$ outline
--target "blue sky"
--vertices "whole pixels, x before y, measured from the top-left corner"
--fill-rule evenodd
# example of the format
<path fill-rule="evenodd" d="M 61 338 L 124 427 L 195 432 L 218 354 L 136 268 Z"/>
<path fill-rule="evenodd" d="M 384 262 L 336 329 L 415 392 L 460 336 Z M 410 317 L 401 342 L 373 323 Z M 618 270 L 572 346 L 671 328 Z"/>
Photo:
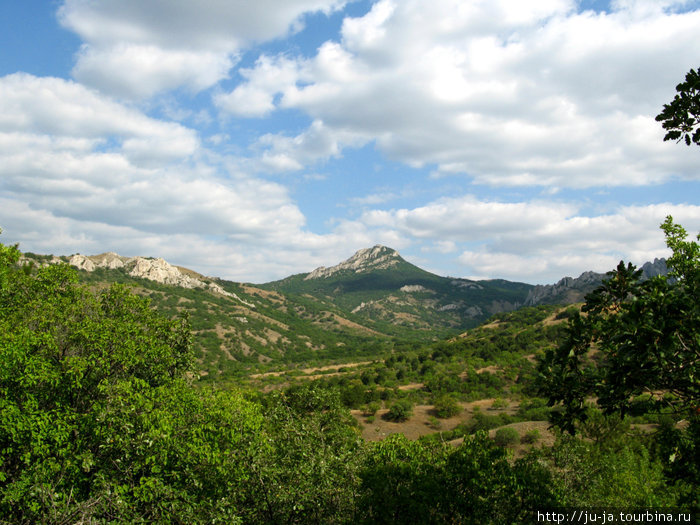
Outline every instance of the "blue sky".
<path fill-rule="evenodd" d="M 263 282 L 337 263 L 363 248 L 379 243 L 398 249 L 406 259 L 440 275 L 547 283 L 587 270 L 608 271 L 621 259 L 639 264 L 667 253 L 658 226 L 669 213 L 694 234 L 700 230 L 700 149 L 663 141 L 663 131 L 654 119 L 689 69 L 700 67 L 700 1 L 662 0 L 431 0 L 260 0 L 256 2 L 157 0 L 29 0 L 0 3 L 0 223 L 3 243 L 19 242 L 22 250 L 58 254 L 116 252 L 125 255 L 158 256 L 209 275 L 250 282 Z"/>

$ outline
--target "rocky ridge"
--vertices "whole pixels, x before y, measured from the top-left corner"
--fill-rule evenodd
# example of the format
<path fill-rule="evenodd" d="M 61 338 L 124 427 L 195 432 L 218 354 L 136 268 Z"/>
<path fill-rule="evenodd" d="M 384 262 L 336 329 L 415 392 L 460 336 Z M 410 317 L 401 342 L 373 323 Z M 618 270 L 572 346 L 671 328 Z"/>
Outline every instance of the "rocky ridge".
<path fill-rule="evenodd" d="M 245 301 L 235 294 L 227 291 L 211 279 L 191 271 L 170 264 L 162 258 L 130 257 L 121 256 L 113 252 L 108 252 L 99 255 L 87 256 L 80 254 L 75 254 L 70 257 L 68 263 L 76 268 L 90 272 L 98 268 L 115 269 L 125 269 L 130 276 L 149 280 L 168 285 L 172 285 L 190 289 L 197 288 L 204 288 L 211 292 L 233 298 L 251 308 L 255 308 L 255 305 Z"/>
<path fill-rule="evenodd" d="M 402 259 L 397 251 L 387 247 L 379 245 L 373 247 L 359 250 L 353 256 L 337 265 L 328 268 L 323 266 L 315 269 L 306 276 L 304 280 L 327 278 L 343 271 L 351 271 L 355 273 L 360 273 L 389 268 L 399 263 Z"/>
<path fill-rule="evenodd" d="M 540 304 L 552 304 L 557 303 L 568 304 L 583 301 L 586 294 L 592 291 L 602 283 L 607 274 L 588 271 L 583 273 L 577 278 L 565 277 L 553 285 L 536 285 L 529 293 L 523 305 L 532 306 Z M 668 270 L 665 259 L 655 258 L 653 262 L 648 262 L 641 266 L 642 279 L 648 279 L 660 275 L 668 275 Z"/>

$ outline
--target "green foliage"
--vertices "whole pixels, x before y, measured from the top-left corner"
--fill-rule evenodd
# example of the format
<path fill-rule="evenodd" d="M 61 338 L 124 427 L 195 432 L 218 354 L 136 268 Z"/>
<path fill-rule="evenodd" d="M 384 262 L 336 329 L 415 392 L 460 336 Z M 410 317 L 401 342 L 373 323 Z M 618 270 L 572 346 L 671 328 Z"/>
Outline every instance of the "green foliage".
<path fill-rule="evenodd" d="M 401 422 L 408 420 L 412 416 L 413 406 L 409 400 L 405 399 L 400 399 L 393 403 L 384 417 L 390 421 Z"/>
<path fill-rule="evenodd" d="M 376 401 L 374 401 L 369 403 L 363 411 L 366 416 L 374 416 L 376 413 L 381 407 L 380 403 Z"/>
<path fill-rule="evenodd" d="M 433 404 L 435 415 L 440 418 L 449 418 L 458 415 L 462 410 L 462 409 L 458 402 L 450 395 L 441 395 L 435 399 Z"/>
<path fill-rule="evenodd" d="M 508 407 L 509 406 L 509 402 L 507 400 L 500 397 L 497 397 L 492 403 L 492 408 L 495 409 L 503 409 Z"/>
<path fill-rule="evenodd" d="M 75 272 L 66 265 L 52 265 L 33 271 L 15 266 L 17 252 L 0 245 L 0 274 L 3 278 L 0 294 L 0 520 L 15 523 L 64 523 L 101 521 L 194 523 L 219 521 L 236 523 L 237 511 L 231 492 L 243 486 L 247 475 L 240 457 L 256 440 L 263 420 L 258 409 L 235 394 L 199 393 L 186 384 L 192 365 L 189 331 L 186 320 L 168 320 L 150 309 L 147 301 L 131 294 L 121 285 L 96 293 L 78 284 Z"/>
<path fill-rule="evenodd" d="M 568 339 L 555 351 L 548 351 L 539 368 L 541 390 L 549 399 L 550 404 L 563 403 L 564 411 L 555 415 L 555 423 L 570 432 L 574 432 L 574 421 L 586 419 L 586 398 L 596 397 L 598 405 L 607 413 L 625 414 L 631 410 L 635 397 L 643 393 L 667 392 L 671 395 L 655 398 L 656 411 L 666 406 L 689 416 L 700 406 L 700 357 L 697 352 L 700 335 L 700 251 L 697 242 L 685 240 L 687 233 L 669 217 L 662 225 L 668 246 L 674 252 L 667 262 L 671 272 L 670 277 L 658 277 L 641 282 L 641 272 L 632 265 L 621 262 L 602 286 L 587 296 L 583 309 L 587 317 L 577 315 L 570 321 Z M 589 357 L 590 350 L 598 349 L 597 366 Z"/>
<path fill-rule="evenodd" d="M 681 488 L 668 483 L 663 474 L 663 467 L 660 461 L 654 459 L 648 448 L 643 445 L 639 436 L 621 440 L 593 442 L 566 435 L 557 441 L 551 450 L 541 449 L 539 461 L 547 464 L 553 477 L 552 488 L 558 494 L 563 506 L 577 507 L 644 508 L 672 507 L 678 504 Z"/>
<path fill-rule="evenodd" d="M 533 444 L 540 440 L 541 435 L 538 429 L 532 429 L 525 433 L 520 440 L 523 444 Z"/>
<path fill-rule="evenodd" d="M 357 463 L 362 456 L 359 437 L 354 427 L 350 425 L 351 417 L 343 408 L 337 391 L 319 388 L 315 385 L 304 385 L 274 395 L 266 400 L 264 445 L 247 460 L 251 471 L 245 504 L 241 512 L 248 523 L 342 523 L 353 513 Z"/>
<path fill-rule="evenodd" d="M 552 451 L 539 450 L 516 462 L 484 432 L 524 418 L 544 417 L 550 410 L 542 399 L 523 401 L 518 416 L 475 412 L 468 424 L 413 442 L 396 434 L 379 443 L 363 443 L 347 406 L 367 406 L 368 422 L 380 408 L 379 399 L 396 399 L 388 412 L 397 422 L 411 416 L 412 402 L 432 395 L 436 415 L 454 414 L 457 399 L 483 395 L 500 396 L 532 373 L 524 354 L 555 343 L 561 333 L 549 326 L 538 332 L 527 323 L 539 323 L 556 311 L 552 306 L 501 315 L 493 326 L 477 329 L 456 341 L 436 343 L 429 349 L 397 340 L 391 354 L 386 343 L 366 342 L 366 352 L 385 352 L 387 359 L 331 372 L 323 379 L 264 394 L 222 390 L 192 382 L 191 334 L 186 319 L 166 317 L 154 311 L 149 300 L 133 295 L 122 285 L 85 287 L 68 266 L 18 267 L 18 248 L 0 245 L 0 523 L 253 523 L 531 523 L 530 509 L 599 504 L 621 506 L 697 505 L 698 418 L 689 417 L 686 428 L 674 425 L 681 414 L 659 419 L 662 428 L 654 440 L 631 434 L 629 424 L 585 406 L 586 422 L 576 424 L 587 440 L 562 438 Z M 171 316 L 188 304 L 208 346 L 199 348 L 203 359 L 221 340 L 216 331 L 228 324 L 223 307 L 230 298 L 213 296 L 208 300 L 192 289 L 174 299 L 166 287 L 144 282 L 141 288 Z M 663 292 L 676 299 L 697 290 L 697 244 L 686 242 L 684 232 L 669 221 L 666 233 L 675 256 L 669 261 L 674 273 Z M 601 310 L 595 345 L 610 351 L 601 341 L 609 319 L 635 311 L 628 303 L 646 301 L 645 288 L 609 287 L 621 297 L 614 312 Z M 309 313 L 319 303 L 309 300 L 307 308 L 288 329 L 274 325 L 295 346 L 309 348 L 295 329 L 312 331 L 313 321 L 332 318 L 321 311 Z M 259 334 L 282 319 L 290 318 L 258 296 L 257 317 L 250 315 L 246 328 Z M 685 309 L 666 311 L 679 328 L 673 335 L 680 352 L 697 324 L 689 299 Z M 283 356 L 290 361 L 332 355 L 335 338 L 326 339 L 327 348 Z M 404 381 L 422 381 L 438 394 L 403 391 L 395 386 Z M 665 410 L 693 407 L 692 398 L 673 392 Z M 630 400 L 630 412 L 658 403 L 649 395 Z M 599 360 L 600 371 L 582 359 L 582 374 L 607 374 L 606 359 Z M 207 363 L 214 375 L 232 361 L 218 356 Z M 241 339 L 230 331 L 226 336 L 231 353 Z M 281 384 L 304 373 L 297 371 L 275 379 Z M 445 440 L 466 437 L 459 447 L 445 446 Z M 475 371 L 495 364 L 495 373 Z M 677 362 L 665 354 L 661 363 Z M 685 370 L 677 371 L 681 388 Z M 587 321 L 574 314 L 572 323 Z"/>
<path fill-rule="evenodd" d="M 677 93 L 671 103 L 664 104 L 662 112 L 655 117 L 657 121 L 663 122 L 662 126 L 667 132 L 664 137 L 664 141 L 670 140 L 683 141 L 689 146 L 693 143 L 700 146 L 700 74 L 698 70 L 691 69 L 686 75 L 685 81 L 676 86 Z"/>
<path fill-rule="evenodd" d="M 358 508 L 361 523 L 433 523 L 494 524 L 529 522 L 529 509 L 554 505 L 556 500 L 549 489 L 550 474 L 535 462 L 520 461 L 511 466 L 504 450 L 493 443 L 483 432 L 467 439 L 457 449 L 438 443 L 410 442 L 402 435 L 393 435 L 371 447 L 360 471 L 361 484 Z"/>
<path fill-rule="evenodd" d="M 518 414 L 524 421 L 548 421 L 552 411 L 551 407 L 547 407 L 547 400 L 540 398 L 532 398 L 527 400 L 522 401 L 518 409 Z"/>
<path fill-rule="evenodd" d="M 520 437 L 518 431 L 511 427 L 505 427 L 497 430 L 494 437 L 494 441 L 498 446 L 505 447 L 516 444 L 520 443 Z"/>

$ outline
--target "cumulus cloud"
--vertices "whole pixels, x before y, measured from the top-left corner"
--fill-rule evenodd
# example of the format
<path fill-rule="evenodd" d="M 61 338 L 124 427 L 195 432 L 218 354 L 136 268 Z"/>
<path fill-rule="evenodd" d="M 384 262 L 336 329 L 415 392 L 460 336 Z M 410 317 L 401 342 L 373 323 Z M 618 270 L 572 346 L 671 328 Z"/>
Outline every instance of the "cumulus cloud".
<path fill-rule="evenodd" d="M 125 235 L 138 248 L 147 238 L 150 245 L 155 237 L 175 238 L 179 235 L 217 239 L 225 243 L 282 245 L 303 234 L 304 218 L 282 185 L 229 171 L 224 161 L 202 148 L 194 131 L 177 124 L 155 120 L 103 97 L 74 82 L 18 74 L 0 78 L 0 186 L 5 201 L 0 216 L 6 231 L 18 226 L 12 217 L 21 217 L 25 225 L 16 229 L 31 241 L 34 230 L 43 229 L 43 236 L 56 242 L 52 251 L 77 241 L 84 247 L 98 242 L 108 246 L 109 239 Z M 107 238 L 96 238 L 107 231 Z"/>
<path fill-rule="evenodd" d="M 106 93 L 128 98 L 145 98 L 161 91 L 183 86 L 195 91 L 204 89 L 227 77 L 242 50 L 252 43 L 273 39 L 302 29 L 302 14 L 316 12 L 330 13 L 344 6 L 345 0 L 263 0 L 256 2 L 233 2 L 218 0 L 196 3 L 184 0 L 157 0 L 145 2 L 138 0 L 110 0 L 98 2 L 87 0 L 66 0 L 58 12 L 59 21 L 67 28 L 77 33 L 85 42 L 77 57 L 77 63 L 73 72 L 75 78 Z"/>
<path fill-rule="evenodd" d="M 367 142 L 367 138 L 355 133 L 337 129 L 329 128 L 321 121 L 317 120 L 312 123 L 310 127 L 298 135 L 292 137 L 282 134 L 266 134 L 259 138 L 255 146 L 263 151 L 259 162 L 261 169 L 274 172 L 299 170 L 318 161 L 340 156 L 344 146 L 359 146 Z"/>
<path fill-rule="evenodd" d="M 446 253 L 461 250 L 458 259 L 464 274 L 477 278 L 498 277 L 544 283 L 553 282 L 565 275 L 576 275 L 586 270 L 609 271 L 621 259 L 640 264 L 668 254 L 659 225 L 669 213 L 692 233 L 700 231 L 700 205 L 662 204 L 643 206 L 623 206 L 605 214 L 591 216 L 575 205 L 533 201 L 513 202 L 483 201 L 467 195 L 462 197 L 444 198 L 414 209 L 376 210 L 366 212 L 357 220 L 366 227 L 395 231 L 397 236 L 424 242 L 423 253 Z"/>
<path fill-rule="evenodd" d="M 21 141 L 36 140 L 40 142 L 50 141 L 55 145 L 65 145 L 72 141 L 73 149 L 91 149 L 107 152 L 115 145 L 134 166 L 178 159 L 192 155 L 198 147 L 198 139 L 195 132 L 176 123 L 165 122 L 150 118 L 137 111 L 114 102 L 78 83 L 50 77 L 37 77 L 27 74 L 19 73 L 0 78 L 0 126 L 6 146 L 11 149 L 10 139 Z M 25 151 L 31 155 L 31 148 L 16 151 Z"/>
<path fill-rule="evenodd" d="M 266 57 L 244 73 L 244 81 L 221 99 L 220 109 L 237 114 L 269 114 L 274 107 L 302 109 L 331 136 L 362 137 L 360 144 L 375 140 L 379 150 L 390 157 L 413 166 L 435 166 L 434 175 L 466 174 L 478 183 L 500 186 L 534 185 L 581 188 L 599 186 L 654 184 L 676 177 L 698 180 L 696 156 L 681 153 L 661 140 L 663 133 L 653 118 L 673 95 L 672 89 L 700 53 L 697 28 L 700 24 L 700 11 L 683 11 L 684 1 L 653 2 L 634 0 L 614 3 L 611 12 L 578 11 L 576 1 L 560 0 L 542 2 L 438 0 L 434 2 L 379 0 L 365 16 L 345 19 L 340 41 L 327 41 L 312 58 Z M 294 158 L 293 148 L 304 150 L 303 142 L 285 144 L 285 158 Z M 279 168 L 298 169 L 305 161 L 280 163 Z M 269 142 L 270 155 L 278 157 L 279 144 Z M 337 148 L 354 147 L 358 142 L 344 142 L 340 137 Z"/>
<path fill-rule="evenodd" d="M 319 235 L 305 229 L 305 218 L 284 186 L 235 170 L 236 159 L 224 158 L 203 147 L 194 131 L 179 124 L 156 120 L 72 81 L 21 74 L 0 77 L 0 224 L 3 229 L 3 243 L 19 241 L 24 250 L 53 254 L 96 253 L 111 250 L 126 255 L 159 256 L 207 274 L 244 281 L 260 282 L 338 262 L 337 258 L 377 242 L 399 247 L 408 244 L 396 231 L 341 221 L 331 233 Z"/>
<path fill-rule="evenodd" d="M 4 242 L 19 240 L 27 250 L 58 253 L 116 251 L 129 255 L 157 255 L 208 274 L 248 281 L 262 281 L 337 263 L 357 250 L 380 242 L 428 262 L 435 272 L 444 260 L 461 275 L 549 282 L 587 270 L 607 271 L 621 258 L 640 263 L 665 253 L 659 224 L 668 213 L 692 232 L 700 230 L 700 206 L 674 204 L 623 206 L 607 204 L 601 213 L 564 200 L 562 189 L 655 184 L 678 178 L 699 181 L 697 151 L 662 142 L 663 131 L 652 118 L 673 95 L 673 87 L 700 55 L 700 11 L 679 0 L 617 0 L 608 12 L 583 11 L 575 0 L 433 0 L 377 0 L 365 15 L 343 20 L 341 33 L 304 57 L 293 46 L 275 55 L 269 46 L 229 84 L 223 85 L 245 49 L 301 31 L 305 13 L 331 13 L 345 6 L 345 0 L 262 0 L 256 3 L 215 0 L 197 4 L 180 0 L 65 0 L 58 12 L 60 23 L 84 39 L 73 71 L 74 81 L 17 74 L 0 78 L 0 217 Z M 361 180 L 356 195 L 328 196 L 344 203 L 344 217 L 326 217 L 326 233 L 313 233 L 292 196 L 307 179 L 331 179 L 339 171 L 307 168 L 368 144 L 381 156 L 432 172 L 434 184 L 450 188 L 449 198 L 419 198 L 422 180 L 410 197 L 381 172 L 383 158 L 376 162 L 376 187 Z M 539 186 L 538 195 L 557 195 L 558 201 L 477 197 L 441 178 L 458 176 L 492 187 Z M 180 87 L 197 92 L 219 84 L 212 99 L 202 96 L 193 108 L 181 108 L 177 89 L 164 102 L 144 99 Z M 131 105 L 137 99 L 167 118 L 185 119 L 214 133 L 204 140 L 191 128 L 147 114 Z M 262 177 L 286 171 L 301 171 L 294 190 Z M 247 119 L 261 119 L 241 134 Z M 284 118 L 295 114 L 293 127 Z M 277 119 L 276 110 L 290 110 Z"/>

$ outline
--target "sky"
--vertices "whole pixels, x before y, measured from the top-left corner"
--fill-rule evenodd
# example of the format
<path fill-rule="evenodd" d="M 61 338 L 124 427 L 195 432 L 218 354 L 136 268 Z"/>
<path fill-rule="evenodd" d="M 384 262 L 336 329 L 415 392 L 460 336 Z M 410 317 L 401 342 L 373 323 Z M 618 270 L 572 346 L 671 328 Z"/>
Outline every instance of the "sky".
<path fill-rule="evenodd" d="M 638 264 L 668 255 L 659 226 L 668 214 L 695 236 L 700 229 L 700 148 L 663 140 L 664 131 L 655 118 L 690 69 L 700 67 L 700 0 L 199 0 L 0 0 L 0 241 L 36 253 L 62 255 L 113 252 L 128 256 L 154 256 L 211 276 L 258 284 L 341 262 L 358 250 L 380 244 L 397 249 L 407 260 L 439 275 L 481 279 L 493 277 L 544 285 L 589 270 L 606 272 L 623 260 Z"/>

